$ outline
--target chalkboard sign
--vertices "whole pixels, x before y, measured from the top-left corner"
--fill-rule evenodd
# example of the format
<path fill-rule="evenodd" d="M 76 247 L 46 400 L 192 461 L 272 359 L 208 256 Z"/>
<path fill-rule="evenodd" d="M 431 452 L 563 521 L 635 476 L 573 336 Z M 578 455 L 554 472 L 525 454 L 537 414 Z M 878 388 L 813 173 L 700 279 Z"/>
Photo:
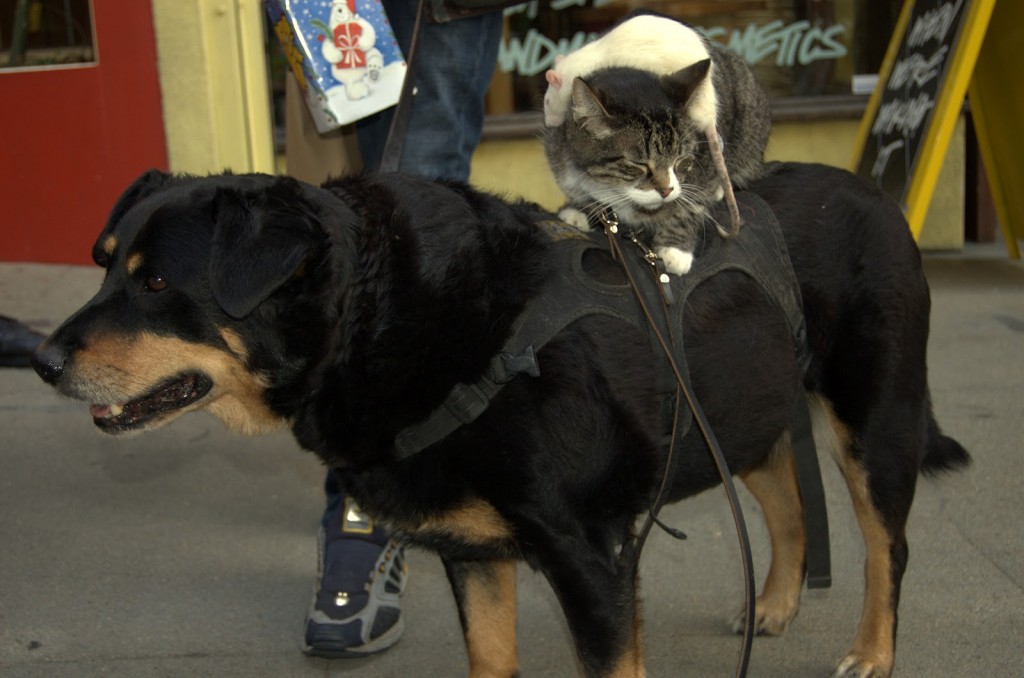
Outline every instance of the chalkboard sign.
<path fill-rule="evenodd" d="M 877 87 L 874 106 L 869 105 L 869 115 L 864 123 L 867 128 L 856 170 L 858 174 L 872 181 L 906 208 L 909 188 L 920 157 L 927 130 L 932 123 L 941 90 L 947 78 L 971 0 L 910 0 L 904 10 L 886 60 L 888 71 L 882 73 Z"/>

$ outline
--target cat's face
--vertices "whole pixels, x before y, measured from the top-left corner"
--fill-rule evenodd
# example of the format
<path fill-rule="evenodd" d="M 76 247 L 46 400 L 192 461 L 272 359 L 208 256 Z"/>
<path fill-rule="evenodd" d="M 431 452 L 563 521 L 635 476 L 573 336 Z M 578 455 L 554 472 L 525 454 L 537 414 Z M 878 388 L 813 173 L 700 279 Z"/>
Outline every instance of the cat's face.
<path fill-rule="evenodd" d="M 585 153 L 576 155 L 581 173 L 578 186 L 592 198 L 614 208 L 621 217 L 647 220 L 663 212 L 674 211 L 680 202 L 684 203 L 693 197 L 696 174 L 698 134 L 679 131 L 678 126 L 687 124 L 676 115 L 670 120 L 654 120 L 647 118 L 631 120 L 606 136 L 595 139 Z"/>
<path fill-rule="evenodd" d="M 586 212 L 595 212 L 604 207 L 612 207 L 623 221 L 641 225 L 652 225 L 678 218 L 680 210 L 701 214 L 714 199 L 716 177 L 707 158 L 705 137 L 685 111 L 685 107 L 662 92 L 662 98 L 646 105 L 622 106 L 608 100 L 602 91 L 577 78 L 573 85 L 572 108 L 562 128 L 547 135 L 548 156 L 560 186 L 574 205 Z M 644 83 L 643 95 L 650 92 L 651 83 Z"/>

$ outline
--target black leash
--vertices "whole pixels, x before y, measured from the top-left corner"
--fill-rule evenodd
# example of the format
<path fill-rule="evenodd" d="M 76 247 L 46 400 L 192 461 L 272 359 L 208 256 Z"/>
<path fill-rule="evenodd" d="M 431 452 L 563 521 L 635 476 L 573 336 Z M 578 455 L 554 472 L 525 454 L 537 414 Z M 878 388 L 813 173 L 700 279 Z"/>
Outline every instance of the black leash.
<path fill-rule="evenodd" d="M 605 221 L 605 214 L 615 215 L 610 210 L 601 215 L 613 255 L 620 260 L 639 304 L 668 361 L 677 382 L 674 420 L 663 478 L 644 524 L 629 550 L 637 568 L 641 551 L 652 526 L 656 524 L 674 537 L 685 540 L 685 534 L 664 524 L 656 517 L 663 504 L 668 481 L 674 469 L 674 454 L 681 394 L 685 397 L 711 453 L 723 482 L 740 543 L 745 583 L 745 618 L 741 656 L 736 675 L 746 676 L 754 634 L 755 586 L 749 538 L 733 481 L 722 451 L 697 400 L 674 358 L 674 340 L 669 322 L 668 340 L 660 332 L 615 237 L 618 226 L 617 219 Z M 807 543 L 806 563 L 808 588 L 828 588 L 831 584 L 828 521 L 805 395 L 801 386 L 794 415 L 792 437 L 799 484 L 802 494 Z M 419 0 L 407 61 L 407 67 L 399 100 L 396 106 L 378 168 L 380 172 L 398 172 L 413 103 L 418 47 L 429 0 Z M 673 302 L 669 280 L 658 257 L 633 236 L 632 241 L 643 251 L 645 260 L 657 269 L 664 307 Z"/>
<path fill-rule="evenodd" d="M 645 317 L 663 350 L 677 383 L 677 392 L 684 396 L 710 451 L 723 483 L 733 517 L 739 542 L 744 575 L 745 601 L 745 619 L 741 654 L 736 673 L 737 678 L 745 676 L 748 668 L 754 633 L 755 601 L 755 587 L 752 557 L 749 538 L 738 497 L 729 468 L 719 444 L 688 381 L 684 376 L 675 358 L 674 341 L 669 323 L 669 338 L 662 335 L 618 241 L 618 220 L 610 209 L 600 215 L 613 257 L 619 260 Z M 676 428 L 674 424 L 665 470 L 659 490 L 645 522 L 629 550 L 623 549 L 623 557 L 632 557 L 637 568 L 644 541 L 654 523 L 660 524 L 656 515 L 664 502 L 664 493 L 675 462 L 674 455 Z M 626 234 L 641 250 L 647 263 L 654 264 L 662 292 L 663 311 L 667 312 L 668 299 L 664 294 L 668 280 L 661 261 L 633 234 Z M 676 422 L 678 418 L 679 400 L 677 396 L 676 409 Z"/>
<path fill-rule="evenodd" d="M 813 435 L 807 395 L 802 382 L 798 386 L 798 392 L 791 421 L 791 441 L 795 466 L 803 507 L 806 547 L 805 551 L 806 585 L 808 589 L 830 588 L 832 582 L 831 571 L 829 525 L 823 484 Z"/>
<path fill-rule="evenodd" d="M 399 99 L 396 105 L 377 171 L 384 173 L 398 171 L 410 118 L 414 95 L 418 46 L 426 11 L 427 0 L 419 0 L 410 46 L 406 61 L 407 66 Z"/>

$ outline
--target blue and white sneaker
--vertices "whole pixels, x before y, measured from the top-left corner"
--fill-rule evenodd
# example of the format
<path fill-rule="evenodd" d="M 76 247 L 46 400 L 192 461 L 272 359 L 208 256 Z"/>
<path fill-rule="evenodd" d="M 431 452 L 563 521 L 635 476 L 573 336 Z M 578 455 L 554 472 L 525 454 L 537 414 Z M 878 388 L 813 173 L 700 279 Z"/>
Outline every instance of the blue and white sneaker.
<path fill-rule="evenodd" d="M 403 548 L 361 511 L 349 497 L 345 497 L 336 510 L 329 514 L 318 535 L 319 570 L 316 589 L 306 622 L 303 649 L 306 655 L 331 658 L 363 656 L 387 649 L 398 641 L 405 629 L 398 600 L 405 589 L 407 574 Z"/>

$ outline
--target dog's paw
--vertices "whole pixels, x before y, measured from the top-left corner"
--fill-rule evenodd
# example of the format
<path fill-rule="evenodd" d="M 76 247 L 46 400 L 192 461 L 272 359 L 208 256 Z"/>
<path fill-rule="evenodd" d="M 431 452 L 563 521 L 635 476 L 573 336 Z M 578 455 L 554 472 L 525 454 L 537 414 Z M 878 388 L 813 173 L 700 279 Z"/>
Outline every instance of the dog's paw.
<path fill-rule="evenodd" d="M 836 667 L 831 678 L 889 678 L 892 672 L 893 662 L 891 657 L 887 658 L 878 656 L 872 656 L 864 652 L 851 651 Z"/>
<path fill-rule="evenodd" d="M 765 590 L 755 601 L 754 620 L 754 630 L 756 634 L 777 636 L 784 634 L 799 612 L 801 579 L 795 579 L 796 587 L 788 591 L 784 587 L 776 586 L 766 583 Z M 746 608 L 740 610 L 733 622 L 733 630 L 737 633 L 743 633 L 746 617 Z"/>
<path fill-rule="evenodd" d="M 760 636 L 780 636 L 790 629 L 790 624 L 797 616 L 796 612 L 791 615 L 774 615 L 763 608 L 759 602 L 754 611 L 754 634 Z M 732 621 L 732 632 L 737 633 L 742 633 L 746 620 L 746 610 L 742 609 Z"/>
<path fill-rule="evenodd" d="M 559 211 L 558 216 L 562 221 L 582 231 L 586 232 L 591 230 L 590 224 L 587 215 L 583 212 L 570 207 L 566 207 Z"/>
<path fill-rule="evenodd" d="M 656 252 L 663 261 L 668 273 L 676 275 L 685 275 L 690 269 L 694 260 L 693 254 L 674 247 L 657 247 Z"/>

